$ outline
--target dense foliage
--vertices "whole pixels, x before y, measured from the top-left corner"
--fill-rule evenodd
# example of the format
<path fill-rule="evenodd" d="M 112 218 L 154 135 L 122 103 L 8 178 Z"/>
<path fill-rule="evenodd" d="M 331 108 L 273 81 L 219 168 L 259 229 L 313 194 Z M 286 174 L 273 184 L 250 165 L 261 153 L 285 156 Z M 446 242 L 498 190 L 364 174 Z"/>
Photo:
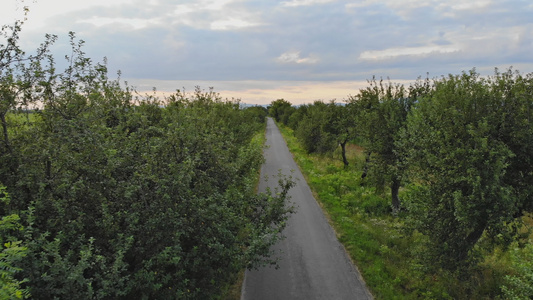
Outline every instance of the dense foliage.
<path fill-rule="evenodd" d="M 21 231 L 23 228 L 20 223 L 20 217 L 16 214 L 3 214 L 0 223 L 0 299 L 21 299 L 30 295 L 29 294 L 28 290 L 21 287 L 24 281 L 15 278 L 17 272 L 21 270 L 15 266 L 27 255 L 27 248 L 22 245 L 20 241 L 13 237 L 14 233 Z M 9 204 L 10 199 L 5 187 L 0 185 L 0 200 L 2 207 Z"/>
<path fill-rule="evenodd" d="M 285 124 L 294 130 L 294 133 L 299 139 L 307 153 L 315 153 L 324 154 L 334 152 L 340 145 L 342 160 L 346 167 L 349 163 L 346 157 L 346 146 L 349 141 L 355 137 L 355 119 L 353 115 L 355 106 L 349 104 L 345 105 L 337 103 L 333 100 L 326 104 L 322 101 L 316 101 L 312 104 L 300 105 L 299 107 L 285 110 L 284 116 L 289 115 Z M 274 107 L 275 101 L 271 107 Z"/>
<path fill-rule="evenodd" d="M 291 103 L 283 99 L 279 99 L 272 102 L 268 109 L 269 111 L 269 115 L 273 117 L 274 118 L 276 122 L 280 122 L 284 124 L 288 124 L 289 118 L 294 111 L 295 110 Z"/>
<path fill-rule="evenodd" d="M 514 223 L 530 205 L 532 196 L 530 183 L 533 175 L 533 159 L 531 116 L 533 77 L 521 75 L 510 71 L 483 79 L 474 71 L 457 76 L 452 76 L 436 81 L 431 91 L 422 98 L 410 116 L 405 140 L 412 179 L 415 183 L 409 198 L 409 209 L 413 216 L 415 227 L 431 238 L 429 248 L 433 262 L 440 262 L 440 266 L 454 270 L 469 260 L 475 258 L 475 247 L 483 236 L 490 241 L 489 245 L 507 244 L 512 240 L 515 228 Z"/>
<path fill-rule="evenodd" d="M 533 298 L 533 244 L 527 244 L 523 249 L 517 248 L 512 249 L 511 253 L 513 272 L 505 277 L 506 281 L 502 288 L 505 299 L 515 300 L 528 299 Z"/>
<path fill-rule="evenodd" d="M 357 118 L 360 124 L 359 134 L 364 138 L 367 154 L 369 158 L 374 154 L 372 162 L 373 170 L 374 174 L 381 174 L 376 178 L 381 185 L 390 184 L 392 201 L 391 206 L 396 213 L 400 208 L 400 202 L 398 194 L 403 175 L 403 171 L 400 164 L 401 156 L 398 152 L 395 143 L 401 130 L 405 126 L 407 115 L 411 108 L 414 98 L 405 89 L 402 85 L 386 83 L 381 80 L 378 82 L 374 79 L 369 82 L 369 87 L 361 90 L 359 94 L 350 100 L 357 108 Z"/>
<path fill-rule="evenodd" d="M 34 299 L 206 299 L 217 297 L 239 270 L 276 262 L 268 249 L 279 237 L 289 210 L 284 201 L 292 182 L 281 177 L 278 192 L 257 195 L 254 190 L 262 160 L 262 145 L 253 138 L 263 131 L 266 111 L 260 107 L 242 108 L 238 102 L 222 100 L 215 92 L 198 89 L 192 95 L 178 92 L 163 100 L 150 96 L 138 97 L 130 88 L 121 86 L 118 80 L 108 80 L 105 62 L 94 64 L 82 50 L 83 43 L 71 33 L 72 56 L 66 56 L 68 68 L 57 74 L 54 59 L 47 50 L 55 38 L 50 36 L 34 56 L 28 56 L 17 46 L 21 23 L 13 27 L 3 27 L 5 43 L 0 45 L 0 115 L 3 127 L 0 145 L 0 182 L 5 188 L 0 191 L 1 208 L 0 239 L 2 243 L 0 262 L 3 284 L 1 292 L 16 297 L 26 297 L 30 292 Z"/>
<path fill-rule="evenodd" d="M 295 134 L 300 140 L 305 150 L 309 153 L 328 153 L 335 149 L 336 145 L 333 136 L 325 130 L 325 127 L 329 125 L 329 121 L 326 116 L 328 105 L 317 100 L 313 105 L 308 105 L 305 114 L 297 124 L 297 129 L 295 130 Z"/>
<path fill-rule="evenodd" d="M 495 250 L 510 255 L 506 248 L 514 242 L 518 249 L 513 257 L 527 257 L 530 253 L 529 231 L 523 227 L 528 213 L 532 211 L 533 141 L 533 74 L 524 75 L 510 69 L 504 72 L 496 70 L 493 76 L 482 77 L 474 70 L 457 75 L 417 81 L 409 86 L 373 80 L 355 96 L 349 98 L 346 105 L 336 105 L 334 110 L 327 104 L 319 102 L 294 108 L 288 122 L 306 153 L 333 153 L 339 144 L 343 149 L 342 139 L 335 139 L 335 127 L 344 129 L 343 136 L 364 147 L 366 159 L 354 161 L 355 167 L 362 176 L 351 180 L 364 186 L 367 176 L 380 193 L 380 187 L 389 186 L 391 203 L 389 211 L 403 229 L 401 234 L 407 234 L 419 244 L 411 250 L 421 258 L 414 263 L 421 265 L 428 274 L 446 273 L 465 279 L 479 273 L 478 265 Z M 509 276 L 505 290 L 507 295 L 513 295 L 514 288 L 519 294 L 530 289 L 529 271 Z M 348 187 L 342 187 L 327 194 L 338 194 L 343 204 L 346 200 Z M 514 259 L 518 266 L 528 265 L 521 260 Z M 380 200 L 375 207 L 382 211 Z"/>

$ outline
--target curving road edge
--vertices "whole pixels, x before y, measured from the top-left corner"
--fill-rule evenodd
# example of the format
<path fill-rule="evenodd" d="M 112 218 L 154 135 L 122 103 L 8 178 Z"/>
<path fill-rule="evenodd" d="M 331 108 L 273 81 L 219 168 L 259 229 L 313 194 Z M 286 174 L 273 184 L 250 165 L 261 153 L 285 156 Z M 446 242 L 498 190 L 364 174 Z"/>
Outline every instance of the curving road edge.
<path fill-rule="evenodd" d="M 266 161 L 261 170 L 261 178 L 268 177 L 278 174 L 279 170 L 286 175 L 292 175 L 297 181 L 296 185 L 289 193 L 292 202 L 296 207 L 296 213 L 291 215 L 284 233 L 286 238 L 274 246 L 274 250 L 281 250 L 281 259 L 278 269 L 267 267 L 258 270 L 246 271 L 241 294 L 241 300 L 252 300 L 273 299 L 277 300 L 292 299 L 373 299 L 356 267 L 352 264 L 344 248 L 337 239 L 335 233 L 328 222 L 299 169 L 292 157 L 280 132 L 273 120 L 269 117 L 267 121 L 266 140 L 267 147 L 264 152 Z M 262 180 L 259 187 L 259 191 L 264 191 L 268 185 L 274 185 L 278 182 L 272 179 L 266 182 Z"/>

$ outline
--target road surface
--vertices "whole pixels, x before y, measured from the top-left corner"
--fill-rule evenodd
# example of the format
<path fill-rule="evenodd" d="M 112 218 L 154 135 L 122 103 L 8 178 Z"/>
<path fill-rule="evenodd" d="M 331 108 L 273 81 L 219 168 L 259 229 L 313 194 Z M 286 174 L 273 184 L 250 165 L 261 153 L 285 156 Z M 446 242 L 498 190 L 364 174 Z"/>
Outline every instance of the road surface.
<path fill-rule="evenodd" d="M 279 270 L 268 266 L 257 271 L 247 271 L 242 289 L 241 300 L 326 299 L 372 299 L 359 273 L 351 262 L 312 194 L 309 187 L 292 157 L 275 123 L 269 118 L 267 122 L 266 141 L 268 147 L 265 151 L 266 162 L 261 169 L 262 179 L 266 175 L 270 177 L 278 173 L 281 168 L 283 174 L 290 175 L 293 169 L 292 175 L 298 183 L 289 193 L 291 200 L 296 207 L 296 213 L 292 214 L 284 231 L 286 238 L 273 247 L 282 251 Z M 263 179 L 259 187 L 260 191 L 264 191 L 267 185 L 276 185 L 278 180 L 270 180 L 265 183 Z"/>

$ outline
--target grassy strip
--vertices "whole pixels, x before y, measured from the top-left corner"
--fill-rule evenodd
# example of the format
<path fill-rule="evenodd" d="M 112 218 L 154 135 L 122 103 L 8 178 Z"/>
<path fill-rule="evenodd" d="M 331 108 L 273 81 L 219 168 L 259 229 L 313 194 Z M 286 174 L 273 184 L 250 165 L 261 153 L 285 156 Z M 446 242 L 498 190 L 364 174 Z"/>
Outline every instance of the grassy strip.
<path fill-rule="evenodd" d="M 239 300 L 241 297 L 241 293 L 242 287 L 244 280 L 245 274 L 245 270 L 241 270 L 235 277 L 234 282 L 232 285 L 228 286 L 228 288 L 226 289 L 221 297 L 222 300 Z"/>
<path fill-rule="evenodd" d="M 494 299 L 499 294 L 504 275 L 509 269 L 505 256 L 497 253 L 489 253 L 472 277 L 459 279 L 455 275 L 442 272 L 430 275 L 417 258 L 423 250 L 424 236 L 407 228 L 401 217 L 391 216 L 390 195 L 378 191 L 360 178 L 364 161 L 364 156 L 360 147 L 353 145 L 348 148 L 349 168 L 344 169 L 339 152 L 329 156 L 307 155 L 296 139 L 291 129 L 279 125 L 290 150 L 315 195 L 328 215 L 340 241 L 344 244 L 352 259 L 359 268 L 368 286 L 376 299 Z"/>
<path fill-rule="evenodd" d="M 398 294 L 395 285 L 413 285 L 400 274 L 396 274 L 395 270 L 404 268 L 408 264 L 399 248 L 402 242 L 411 243 L 411 238 L 405 236 L 401 231 L 401 224 L 397 224 L 392 217 L 385 216 L 390 204 L 383 197 L 377 196 L 374 188 L 361 185 L 361 173 L 356 165 L 361 165 L 364 159 L 361 149 L 353 146 L 348 149 L 348 154 L 354 166 L 344 170 L 341 162 L 329 157 L 314 155 L 307 155 L 300 146 L 290 129 L 285 127 L 280 127 L 282 133 L 296 161 L 325 211 L 328 215 L 340 241 L 345 247 L 356 264 L 360 269 L 364 278 L 375 297 L 379 299 L 405 299 L 407 295 L 403 292 Z"/>
<path fill-rule="evenodd" d="M 221 296 L 221 300 L 239 300 L 241 297 L 242 286 L 244 281 L 245 273 L 244 269 L 237 274 L 231 275 L 234 276 L 233 283 L 226 288 Z M 260 131 L 255 134 L 251 141 L 252 147 L 257 147 L 261 149 L 264 147 L 266 139 L 266 122 L 265 127 Z M 257 189 L 261 176 L 260 175 L 260 169 L 257 174 L 256 183 L 256 193 Z"/>

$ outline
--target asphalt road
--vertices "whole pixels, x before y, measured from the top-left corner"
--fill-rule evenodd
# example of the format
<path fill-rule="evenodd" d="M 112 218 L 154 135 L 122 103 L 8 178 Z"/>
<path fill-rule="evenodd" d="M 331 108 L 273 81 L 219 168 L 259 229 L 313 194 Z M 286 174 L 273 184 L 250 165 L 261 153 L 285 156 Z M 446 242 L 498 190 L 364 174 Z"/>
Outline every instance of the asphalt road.
<path fill-rule="evenodd" d="M 265 151 L 266 162 L 261 169 L 262 177 L 276 175 L 281 168 L 283 174 L 290 175 L 293 169 L 292 175 L 297 181 L 297 185 L 289 192 L 291 200 L 296 207 L 296 213 L 292 214 L 284 231 L 286 238 L 273 247 L 282 251 L 279 270 L 268 266 L 257 271 L 247 271 L 243 285 L 241 299 L 245 300 L 322 299 L 373 299 L 358 271 L 352 264 L 342 245 L 338 241 L 334 232 L 312 194 L 310 189 L 292 157 L 275 123 L 269 117 L 267 125 L 267 142 L 268 147 Z M 275 188 L 276 180 L 260 183 L 260 191 L 264 191 L 268 184 Z"/>

